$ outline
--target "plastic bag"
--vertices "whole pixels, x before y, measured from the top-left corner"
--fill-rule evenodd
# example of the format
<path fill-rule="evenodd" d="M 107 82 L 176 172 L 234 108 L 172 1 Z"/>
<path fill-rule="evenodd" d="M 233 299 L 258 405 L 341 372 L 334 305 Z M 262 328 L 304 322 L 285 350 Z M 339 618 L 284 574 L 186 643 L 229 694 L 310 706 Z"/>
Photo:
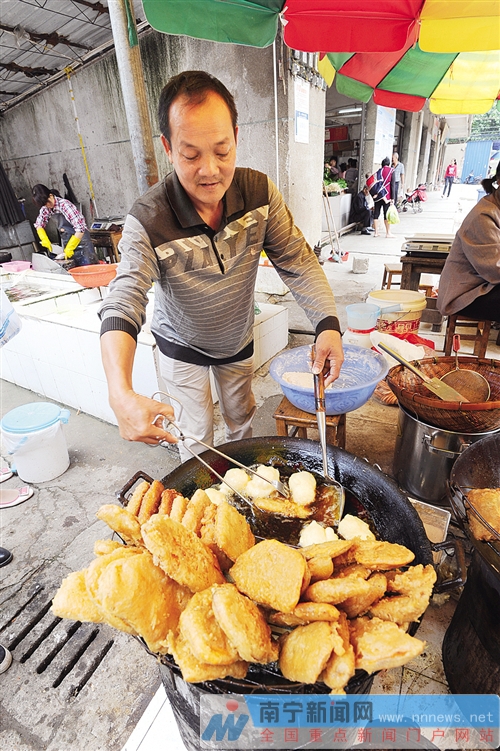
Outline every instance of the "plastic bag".
<path fill-rule="evenodd" d="M 386 218 L 388 223 L 391 224 L 396 224 L 400 222 L 400 220 L 397 209 L 393 203 L 391 203 L 387 211 L 387 215 Z"/>
<path fill-rule="evenodd" d="M 4 291 L 2 288 L 0 291 L 0 348 L 4 345 L 20 331 L 21 327 L 21 320 Z"/>

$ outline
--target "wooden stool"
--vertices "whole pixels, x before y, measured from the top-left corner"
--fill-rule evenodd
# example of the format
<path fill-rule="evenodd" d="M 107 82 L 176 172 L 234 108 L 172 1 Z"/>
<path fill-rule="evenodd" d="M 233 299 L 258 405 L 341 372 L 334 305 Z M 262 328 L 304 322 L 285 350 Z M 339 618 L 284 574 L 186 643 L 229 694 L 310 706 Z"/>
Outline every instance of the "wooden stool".
<path fill-rule="evenodd" d="M 487 320 L 480 320 L 469 318 L 462 316 L 458 313 L 448 317 L 445 340 L 445 345 L 444 350 L 445 356 L 450 356 L 452 352 L 452 348 L 453 336 L 457 327 L 476 328 L 475 334 L 460 334 L 461 339 L 467 341 L 474 341 L 474 356 L 481 358 L 485 357 L 491 325 L 491 321 Z"/>
<path fill-rule="evenodd" d="M 283 398 L 273 416 L 276 421 L 276 427 L 277 435 L 282 436 L 289 436 L 288 427 L 293 429 L 291 435 L 307 439 L 307 429 L 317 429 L 317 425 L 316 416 L 312 414 L 301 410 L 292 405 L 286 397 Z M 345 448 L 346 436 L 346 414 L 326 416 L 326 438 L 328 444 Z"/>
<path fill-rule="evenodd" d="M 401 277 L 402 273 L 402 264 L 384 264 L 384 271 L 381 289 L 390 289 L 392 284 L 396 284 L 400 287 L 400 282 L 393 282 L 393 277 L 397 276 Z"/>

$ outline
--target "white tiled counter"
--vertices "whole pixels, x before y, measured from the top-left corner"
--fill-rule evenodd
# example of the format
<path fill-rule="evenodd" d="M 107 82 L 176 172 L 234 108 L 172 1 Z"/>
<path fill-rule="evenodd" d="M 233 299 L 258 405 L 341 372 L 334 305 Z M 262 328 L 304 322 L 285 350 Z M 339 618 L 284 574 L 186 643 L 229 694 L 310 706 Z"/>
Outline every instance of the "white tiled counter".
<path fill-rule="evenodd" d="M 22 319 L 21 332 L 2 348 L 0 377 L 36 393 L 116 425 L 116 419 L 108 403 L 107 385 L 101 359 L 99 339 L 100 323 L 97 312 L 108 288 L 84 289 L 70 278 L 35 272 L 24 272 L 20 274 L 0 275 L 0 284 L 43 288 L 44 294 L 12 303 Z M 261 313 L 256 316 L 254 333 L 255 349 L 255 370 L 288 344 L 288 311 L 280 306 L 260 303 Z M 133 387 L 138 393 L 149 396 L 159 389 L 155 358 L 156 344 L 149 327 L 153 309 L 153 291 L 146 312 L 146 323 L 139 335 L 133 371 Z"/>

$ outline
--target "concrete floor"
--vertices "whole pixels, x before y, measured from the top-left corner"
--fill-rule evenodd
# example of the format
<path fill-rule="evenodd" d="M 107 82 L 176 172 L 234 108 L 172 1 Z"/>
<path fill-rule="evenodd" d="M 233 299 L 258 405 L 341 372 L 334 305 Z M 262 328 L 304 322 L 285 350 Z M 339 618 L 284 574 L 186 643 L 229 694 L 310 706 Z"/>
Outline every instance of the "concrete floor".
<path fill-rule="evenodd" d="M 34 497 L 20 506 L 0 511 L 0 545 L 14 552 L 14 561 L 0 572 L 0 642 L 11 648 L 15 659 L 11 668 L 0 676 L 0 747 L 6 751 L 113 751 L 122 749 L 159 685 L 158 667 L 135 640 L 109 628 L 85 624 L 68 639 L 69 622 L 54 619 L 46 609 L 63 576 L 88 564 L 93 557 L 92 548 L 94 540 L 109 536 L 108 528 L 94 517 L 99 506 L 113 501 L 115 494 L 138 469 L 161 479 L 179 464 L 175 451 L 121 441 L 115 427 L 73 410 L 65 432 L 71 460 L 70 468 L 58 479 L 36 485 Z M 349 260 L 342 264 L 326 262 L 324 269 L 336 295 L 341 321 L 345 327 L 345 305 L 363 300 L 370 291 L 380 287 L 384 263 L 398 260 L 404 235 L 416 232 L 453 232 L 476 199 L 476 189 L 471 186 L 454 186 L 451 199 L 441 200 L 438 194 L 431 194 L 422 214 L 403 214 L 394 239 L 347 235 L 340 239 L 343 250 L 349 251 Z M 347 416 L 347 449 L 390 473 L 396 433 L 397 408 L 384 406 L 372 399 L 363 407 Z M 267 364 L 255 374 L 254 387 L 258 405 L 254 436 L 275 434 L 273 412 L 281 398 L 280 389 L 269 376 Z M 30 392 L 1 380 L 1 414 L 25 403 L 42 399 Z M 311 326 L 288 294 L 285 299 L 273 299 L 290 309 L 290 327 L 308 331 Z M 353 255 L 370 257 L 368 274 L 356 275 L 351 272 Z M 312 342 L 310 335 L 290 335 L 290 347 Z M 494 346 L 495 331 L 487 354 L 500 359 L 500 350 Z M 3 488 L 20 486 L 15 476 L 3 484 Z M 223 431 L 219 421 L 215 442 L 223 442 Z M 434 334 L 437 350 L 442 346 L 443 334 Z M 420 331 L 430 336 L 430 325 Z"/>

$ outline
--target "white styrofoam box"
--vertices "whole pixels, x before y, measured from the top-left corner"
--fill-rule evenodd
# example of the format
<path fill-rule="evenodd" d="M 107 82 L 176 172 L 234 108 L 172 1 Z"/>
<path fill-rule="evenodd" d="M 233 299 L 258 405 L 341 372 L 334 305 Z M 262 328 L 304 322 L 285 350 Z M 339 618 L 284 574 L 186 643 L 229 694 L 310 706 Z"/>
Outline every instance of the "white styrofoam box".
<path fill-rule="evenodd" d="M 270 266 L 263 266 L 259 265 L 257 273 L 255 291 L 263 293 L 281 295 L 286 295 L 289 290 L 280 277 L 274 267 Z"/>

